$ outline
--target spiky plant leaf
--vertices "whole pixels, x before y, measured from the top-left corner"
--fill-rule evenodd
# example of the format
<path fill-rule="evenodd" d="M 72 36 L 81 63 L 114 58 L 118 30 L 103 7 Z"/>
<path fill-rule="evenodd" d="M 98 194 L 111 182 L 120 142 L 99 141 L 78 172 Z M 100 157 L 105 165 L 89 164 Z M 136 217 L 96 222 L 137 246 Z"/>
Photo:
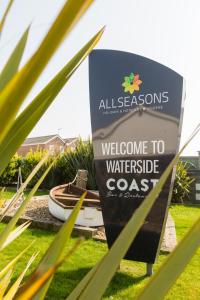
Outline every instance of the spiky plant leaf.
<path fill-rule="evenodd" d="M 19 219 L 24 212 L 28 203 L 35 193 L 41 184 L 52 167 L 55 162 L 54 160 L 48 167 L 44 173 L 32 189 L 26 198 L 22 203 L 18 209 L 15 214 L 4 229 L 2 231 L 0 234 L 0 248 L 1 250 L 2 246 L 6 244 L 6 240 L 10 237 L 9 236 L 16 224 Z"/>
<path fill-rule="evenodd" d="M 29 134 L 35 125 L 40 119 L 44 113 L 53 101 L 59 92 L 75 71 L 94 47 L 101 37 L 103 33 L 104 27 L 84 46 L 48 84 L 36 97 L 17 118 L 6 135 L 1 144 L 0 151 L 0 174 L 1 174 L 11 158 L 15 153 L 28 134 Z"/>
<path fill-rule="evenodd" d="M 4 193 L 5 191 L 5 187 L 0 187 L 0 209 L 2 209 L 5 204 L 6 198 L 5 200 Z"/>
<path fill-rule="evenodd" d="M 26 96 L 34 84 L 44 68 L 47 64 L 55 51 L 63 39 L 66 34 L 70 32 L 73 27 L 83 14 L 90 4 L 91 4 L 92 0 L 68 0 L 64 5 L 61 11 L 47 34 L 38 49 L 21 70 L 15 74 L 15 75 L 1 92 L 0 95 L 0 116 L 1 114 L 0 123 L 0 143 L 1 143 L 9 129 L 12 125 L 17 114 Z"/>
<path fill-rule="evenodd" d="M 13 270 L 11 269 L 9 270 L 8 271 L 1 280 L 0 283 L 0 299 L 2 299 L 5 292 L 7 288 L 8 287 L 11 280 L 12 274 L 13 274 Z"/>
<path fill-rule="evenodd" d="M 50 268 L 60 260 L 64 255 L 64 250 L 65 246 L 69 240 L 77 217 L 82 204 L 84 199 L 86 195 L 86 191 L 77 203 L 75 207 L 69 217 L 63 225 L 56 236 L 55 237 L 52 243 L 36 269 L 27 281 L 25 285 L 25 287 L 29 287 L 37 274 L 44 274 Z M 44 286 L 33 298 L 34 300 L 39 299 L 44 299 L 45 296 L 50 284 L 53 277 L 53 275 L 47 282 Z M 23 293 L 23 290 L 19 292 Z"/>
<path fill-rule="evenodd" d="M 28 269 L 35 259 L 37 257 L 38 253 L 37 253 L 33 255 L 32 255 L 25 268 L 22 272 L 17 279 L 9 289 L 5 296 L 4 295 L 3 300 L 12 300 L 17 292 L 22 281 Z"/>
<path fill-rule="evenodd" d="M 10 0 L 8 4 L 4 14 L 1 20 L 0 25 L 0 35 L 1 35 L 5 22 L 8 14 L 10 10 L 14 0 Z"/>
<path fill-rule="evenodd" d="M 31 300 L 36 293 L 41 290 L 41 289 L 44 285 L 52 276 L 56 271 L 60 265 L 70 257 L 76 250 L 79 245 L 80 245 L 81 240 L 80 238 L 70 250 L 65 257 L 61 257 L 57 262 L 44 273 L 43 274 L 36 272 L 30 284 L 28 285 L 23 286 L 20 293 L 19 292 L 15 300 Z"/>
<path fill-rule="evenodd" d="M 49 156 L 49 153 L 47 153 L 35 167 L 29 175 L 25 181 L 20 187 L 16 193 L 13 197 L 11 201 L 8 205 L 3 211 L 1 214 L 0 219 L 0 221 L 2 221 L 4 217 L 12 206 L 19 200 L 23 193 L 29 183 L 39 170 L 44 164 L 47 160 Z"/>
<path fill-rule="evenodd" d="M 168 257 L 164 263 L 150 280 L 142 291 L 138 296 L 137 299 L 140 300 L 152 299 L 157 300 L 164 299 L 164 297 L 180 275 L 191 259 L 200 245 L 200 218 L 199 218 L 174 250 Z"/>
<path fill-rule="evenodd" d="M 200 130 L 200 125 L 198 125 L 191 136 L 188 141 L 183 147 L 179 153 L 175 156 L 162 175 L 159 181 L 132 216 L 106 255 L 102 259 L 98 265 L 99 266 L 95 266 L 95 271 L 90 271 L 90 274 L 84 284 L 81 281 L 79 284 L 71 294 L 68 299 L 78 299 L 82 300 L 91 299 L 95 299 L 97 300 L 102 298 L 102 296 L 119 265 L 120 261 L 125 255 L 127 251 L 139 230 L 152 206 L 157 198 L 163 187 L 174 166 L 178 161 L 180 155 L 189 143 Z"/>
<path fill-rule="evenodd" d="M 36 241 L 32 241 L 34 242 L 31 242 L 29 246 L 28 246 L 22 251 L 13 259 L 7 263 L 7 265 L 0 270 L 0 279 L 12 268 L 13 268 L 18 261 L 24 254 L 33 244 Z"/>
<path fill-rule="evenodd" d="M 26 44 L 27 43 L 28 35 L 30 27 L 28 27 L 17 44 L 11 55 L 8 60 L 0 74 L 0 92 L 12 78 L 14 76 L 18 69 L 23 55 Z"/>
<path fill-rule="evenodd" d="M 29 227 L 31 223 L 30 221 L 26 221 L 26 222 L 20 225 L 10 232 L 7 237 L 4 243 L 1 244 L 0 251 L 4 249 L 6 247 L 11 243 L 18 237 Z"/>
<path fill-rule="evenodd" d="M 102 260 L 101 260 L 86 274 L 76 287 L 66 299 L 67 300 L 75 300 L 79 299 L 79 297 L 83 291 L 90 281 L 91 279 L 98 269 L 99 265 L 101 264 Z"/>

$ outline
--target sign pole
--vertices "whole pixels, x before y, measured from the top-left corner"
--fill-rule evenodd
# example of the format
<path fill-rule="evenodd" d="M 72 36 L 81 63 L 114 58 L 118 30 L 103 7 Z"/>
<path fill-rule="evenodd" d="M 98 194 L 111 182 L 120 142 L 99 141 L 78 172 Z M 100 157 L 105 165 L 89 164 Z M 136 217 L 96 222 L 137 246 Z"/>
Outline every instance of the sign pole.
<path fill-rule="evenodd" d="M 147 263 L 146 266 L 146 275 L 148 276 L 152 276 L 153 274 L 153 264 Z"/>

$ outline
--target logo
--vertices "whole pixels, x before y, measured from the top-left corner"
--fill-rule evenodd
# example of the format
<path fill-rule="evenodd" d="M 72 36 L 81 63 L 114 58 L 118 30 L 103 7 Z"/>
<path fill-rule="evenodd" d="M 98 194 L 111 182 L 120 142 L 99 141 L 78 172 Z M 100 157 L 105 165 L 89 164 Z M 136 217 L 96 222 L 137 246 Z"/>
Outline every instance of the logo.
<path fill-rule="evenodd" d="M 124 92 L 129 92 L 131 94 L 135 93 L 133 92 L 135 91 L 139 91 L 139 87 L 142 83 L 142 82 L 139 78 L 139 74 L 130 73 L 130 75 L 129 76 L 125 76 L 124 79 L 124 83 L 123 81 L 122 85 L 124 88 Z"/>

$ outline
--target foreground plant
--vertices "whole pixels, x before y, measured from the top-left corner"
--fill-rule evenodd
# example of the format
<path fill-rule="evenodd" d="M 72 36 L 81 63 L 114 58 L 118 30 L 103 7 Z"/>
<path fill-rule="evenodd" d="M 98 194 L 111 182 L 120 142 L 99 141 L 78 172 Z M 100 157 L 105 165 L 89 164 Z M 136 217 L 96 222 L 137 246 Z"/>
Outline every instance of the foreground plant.
<path fill-rule="evenodd" d="M 68 0 L 65 4 L 59 15 L 55 21 L 38 49 L 21 70 L 13 74 L 10 70 L 6 72 L 8 83 L 4 84 L 0 93 L 0 111 L 1 115 L 0 124 L 1 125 L 0 138 L 1 145 L 0 150 L 0 175 L 8 163 L 26 137 L 31 131 L 35 125 L 39 120 L 65 84 L 94 47 L 102 36 L 104 28 L 99 31 L 62 69 L 18 116 L 16 117 L 22 104 L 25 99 L 25 97 L 30 90 L 44 68 L 66 34 L 69 33 L 78 20 L 93 1 L 91 0 L 78 0 L 75 2 L 72 0 Z M 13 55 L 17 53 L 21 58 L 23 53 L 22 48 L 18 46 L 27 38 L 27 34 L 24 35 L 14 50 Z M 6 65 L 8 65 L 12 57 L 12 54 Z M 19 66 L 19 62 L 15 68 L 15 69 Z M 10 108 L 12 105 L 12 111 Z"/>
<path fill-rule="evenodd" d="M 0 252 L 5 248 L 11 243 L 20 235 L 24 232 L 30 224 L 30 222 L 26 222 L 19 226 L 15 228 L 16 225 L 20 217 L 23 213 L 28 203 L 48 173 L 52 166 L 54 162 L 46 169 L 46 170 L 37 183 L 28 195 L 23 201 L 10 221 L 0 233 Z M 36 254 L 33 255 L 27 265 L 13 285 L 8 289 L 9 284 L 13 273 L 13 268 L 22 255 L 28 250 L 30 246 L 29 246 L 16 257 L 9 263 L 0 271 L 0 299 L 8 299 L 6 300 L 12 299 L 16 293 L 27 270 L 34 260 L 36 256 Z M 29 176 L 25 182 L 19 189 L 8 206 L 1 212 L 1 220 L 8 211 L 20 198 L 22 194 L 28 183 L 45 162 L 49 156 L 46 156 L 35 168 Z"/>
<path fill-rule="evenodd" d="M 32 86 L 66 33 L 70 31 L 73 26 L 92 1 L 75 1 L 69 0 L 64 6 L 61 12 L 39 48 L 33 56 L 23 68 L 19 71 L 9 71 L 10 77 L 3 85 L 0 94 L 0 112 L 2 117 L 0 121 L 1 130 L 0 135 L 0 173 L 1 173 L 23 140 L 43 114 L 59 91 L 76 69 L 85 57 L 91 50 L 99 39 L 102 34 L 102 30 L 86 44 L 43 90 L 20 115 L 16 117 L 20 107 L 28 92 Z M 121 260 L 132 242 L 171 172 L 174 165 L 178 160 L 181 151 L 173 160 L 162 175 L 159 182 L 146 198 L 142 204 L 131 218 L 111 248 L 101 260 L 83 279 L 68 298 L 72 300 L 77 299 L 101 299 L 104 292 L 111 279 L 115 273 Z M 4 268 L 4 273 L 0 282 L 0 298 L 9 299 L 13 298 L 15 294 L 17 299 L 44 299 L 49 286 L 53 277 L 55 271 L 65 257 L 64 248 L 69 239 L 77 216 L 85 196 L 84 194 L 77 204 L 74 210 L 67 221 L 62 227 L 39 264 L 16 295 L 17 290 L 23 276 L 21 275 L 15 284 L 6 292 L 12 273 L 12 268 L 20 257 L 20 254 Z M 146 289 L 138 296 L 138 299 L 162 299 L 181 272 L 200 244 L 199 232 L 200 226 L 200 218 L 174 252 L 159 271 L 148 284 Z M 17 236 L 25 229 L 18 226 L 18 230 L 14 229 L 18 219 L 23 212 L 28 202 L 50 169 L 50 165 L 33 188 L 14 217 L 2 232 L 0 236 L 0 248 L 3 249 Z M 200 126 L 198 126 L 189 141 L 198 133 Z M 14 56 L 19 52 L 16 47 Z M 12 64 L 7 63 L 9 70 Z M 25 224 L 21 227 L 27 227 L 30 224 Z M 176 261 L 179 265 L 176 264 L 176 271 L 174 268 Z M 12 104 L 13 110 L 9 110 Z M 173 277 L 170 271 L 174 272 Z"/>
<path fill-rule="evenodd" d="M 116 271 L 119 265 L 121 260 L 125 255 L 132 242 L 136 236 L 147 215 L 162 189 L 173 168 L 177 163 L 181 153 L 190 142 L 198 133 L 200 129 L 200 123 L 194 131 L 188 141 L 174 158 L 164 172 L 159 181 L 132 216 L 108 252 L 95 267 L 94 266 L 78 285 L 67 299 L 70 300 L 78 299 L 82 300 L 89 299 L 101 299 L 109 283 Z M 185 254 L 191 258 L 198 246 L 200 246 L 200 238 L 196 230 L 193 230 L 187 234 L 189 235 L 188 239 L 196 242 L 192 246 L 188 248 L 189 253 Z M 180 274 L 188 262 L 183 255 L 178 258 L 182 263 L 176 267 L 176 271 L 173 283 Z M 154 296 L 158 290 L 160 290 L 160 294 L 164 295 L 172 285 L 167 285 L 163 280 L 163 285 L 161 288 L 158 284 L 156 290 L 154 284 Z M 170 277 L 170 274 L 161 270 L 162 276 L 166 278 Z M 149 296 L 141 299 L 147 300 L 152 299 L 163 299 L 159 298 L 149 297 L 151 294 L 147 294 Z M 195 225 L 195 229 L 200 226 L 200 218 Z M 179 249 L 181 249 L 184 253 L 184 245 L 180 245 Z M 162 287 L 166 287 L 163 292 Z M 169 262 L 171 265 L 171 261 L 169 257 Z M 179 250 L 175 250 L 174 253 Z"/>
<path fill-rule="evenodd" d="M 63 39 L 71 30 L 93 1 L 91 0 L 67 0 L 63 7 L 38 49 L 22 68 L 18 70 L 27 40 L 29 31 L 29 28 L 26 29 L 0 74 L 0 112 L 1 116 L 0 121 L 0 175 L 2 173 L 12 157 L 18 149 L 21 144 L 47 109 L 62 88 L 99 40 L 102 34 L 104 29 L 100 30 L 63 68 L 32 101 L 20 114 L 20 109 L 27 95 Z M 67 222 L 63 226 L 33 275 L 30 283 L 32 284 L 36 275 L 43 276 L 49 267 L 55 269 L 61 259 L 65 245 L 69 238 L 75 222 L 76 218 L 85 195 L 83 195 L 77 205 Z M 48 173 L 54 162 L 51 163 L 37 182 L 25 200 L 24 200 L 14 216 L 0 234 L 0 250 L 2 250 L 24 231 L 30 225 L 30 221 L 15 228 L 17 222 L 24 211 L 27 204 L 38 188 Z M 26 270 L 25 269 L 15 283 L 7 291 L 12 274 L 12 269 L 20 257 L 20 253 L 14 260 L 4 267 L 4 271 L 0 283 L 0 298 L 11 299 L 14 297 Z M 14 205 L 21 195 L 25 186 L 33 179 L 31 174 L 9 205 L 3 212 L 2 218 L 10 208 Z M 2 31 L 5 21 L 14 0 L 10 0 L 0 24 L 0 32 Z M 53 275 L 49 279 L 40 294 L 35 295 L 35 299 L 43 299 L 45 295 Z M 43 163 L 43 159 L 33 172 L 35 174 Z M 35 257 L 35 254 L 31 259 L 27 266 L 28 267 Z"/>

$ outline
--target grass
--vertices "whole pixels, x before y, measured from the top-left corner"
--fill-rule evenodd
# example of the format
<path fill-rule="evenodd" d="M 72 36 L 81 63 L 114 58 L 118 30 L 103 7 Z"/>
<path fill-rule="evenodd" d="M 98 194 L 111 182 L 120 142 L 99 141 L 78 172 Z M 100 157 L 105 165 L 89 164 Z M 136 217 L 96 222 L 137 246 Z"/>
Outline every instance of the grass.
<path fill-rule="evenodd" d="M 15 195 L 16 191 L 16 188 L 12 187 L 8 187 L 8 188 L 6 187 L 4 191 L 3 193 L 2 191 L 2 195 L 1 195 L 4 200 L 10 199 L 11 198 Z M 48 194 L 49 192 L 45 190 L 38 190 L 35 194 L 35 196 L 39 196 L 41 195 Z M 30 189 L 26 189 L 25 193 L 24 191 L 25 196 L 29 194 L 28 193 L 30 192 Z"/>
<path fill-rule="evenodd" d="M 69 294 L 81 279 L 89 270 L 102 256 L 107 250 L 106 244 L 90 240 L 85 240 L 74 254 L 59 269 L 55 276 L 48 293 L 46 300 L 52 300 L 56 299 L 63 300 Z M 134 299 L 136 295 L 149 279 L 145 275 L 146 266 L 142 263 L 123 260 L 121 264 L 120 269 L 114 277 L 103 298 L 105 300 L 111 300 L 126 299 L 124 300 Z M 29 229 L 11 245 L 4 250 L 0 255 L 0 268 L 29 244 L 33 240 L 35 240 L 35 244 L 20 261 L 15 269 L 14 274 L 15 279 L 25 265 L 25 263 L 33 252 L 40 251 L 39 255 L 34 263 L 31 267 L 29 272 L 34 268 L 54 237 L 54 233 L 47 231 L 33 229 Z M 195 300 L 200 299 L 200 274 L 199 270 L 200 260 L 200 248 L 187 267 L 168 294 L 165 299 L 168 300 Z M 180 240 L 194 222 L 200 215 L 200 207 L 194 206 L 187 206 L 173 205 L 170 209 L 172 215 L 175 220 L 178 240 Z M 167 254 L 161 254 L 157 262 L 154 266 L 155 272 L 166 258 Z M 76 239 L 72 238 L 66 250 L 72 247 Z M 5 225 L 1 223 L 0 229 Z"/>

